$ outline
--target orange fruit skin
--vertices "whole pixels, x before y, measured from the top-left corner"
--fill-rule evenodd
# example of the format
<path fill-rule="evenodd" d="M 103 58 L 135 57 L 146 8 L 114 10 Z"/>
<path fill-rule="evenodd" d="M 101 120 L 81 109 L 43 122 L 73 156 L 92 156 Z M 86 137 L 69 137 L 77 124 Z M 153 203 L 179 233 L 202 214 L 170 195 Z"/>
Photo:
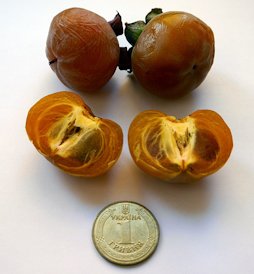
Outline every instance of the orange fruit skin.
<path fill-rule="evenodd" d="M 139 37 L 132 53 L 132 64 L 133 72 L 140 84 L 147 90 L 161 97 L 176 97 L 184 95 L 196 88 L 203 82 L 213 63 L 215 50 L 214 43 L 214 36 L 211 28 L 202 21 L 191 14 L 184 12 L 166 12 L 154 17 L 147 25 Z"/>
<path fill-rule="evenodd" d="M 114 32 L 106 20 L 100 16 L 88 10 L 79 8 L 71 8 L 61 12 L 54 17 L 50 26 L 46 46 L 46 54 L 49 62 L 52 62 L 51 67 L 63 84 L 72 89 L 85 92 L 92 92 L 97 90 L 104 86 L 110 79 L 114 73 L 118 64 L 120 51 L 118 41 Z"/>

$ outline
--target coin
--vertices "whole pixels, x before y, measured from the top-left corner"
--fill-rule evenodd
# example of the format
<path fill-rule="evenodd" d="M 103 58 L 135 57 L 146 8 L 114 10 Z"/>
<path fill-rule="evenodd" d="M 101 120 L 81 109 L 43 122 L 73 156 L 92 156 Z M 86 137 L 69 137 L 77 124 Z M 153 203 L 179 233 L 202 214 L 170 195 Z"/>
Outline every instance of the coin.
<path fill-rule="evenodd" d="M 134 202 L 116 202 L 105 207 L 98 215 L 93 226 L 92 237 L 96 248 L 101 255 L 108 260 L 114 263 L 122 265 L 130 265 L 139 263 L 143 261 L 153 254 L 158 244 L 159 238 L 159 228 L 158 223 L 152 213 L 146 207 Z"/>

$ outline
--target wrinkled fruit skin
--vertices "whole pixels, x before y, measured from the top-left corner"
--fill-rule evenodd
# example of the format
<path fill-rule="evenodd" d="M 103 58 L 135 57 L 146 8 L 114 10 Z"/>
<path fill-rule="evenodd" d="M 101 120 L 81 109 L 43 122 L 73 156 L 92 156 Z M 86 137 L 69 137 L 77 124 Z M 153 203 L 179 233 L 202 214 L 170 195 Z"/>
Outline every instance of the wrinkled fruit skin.
<path fill-rule="evenodd" d="M 26 122 L 26 130 L 30 140 L 32 141 L 37 150 L 51 162 L 66 172 L 73 175 L 87 177 L 94 177 L 102 174 L 109 170 L 115 163 L 119 157 L 122 149 L 123 137 L 122 131 L 119 125 L 110 120 L 96 117 L 89 108 L 79 96 L 71 92 L 63 92 L 65 91 L 52 94 L 42 98 L 29 110 Z"/>
<path fill-rule="evenodd" d="M 72 8 L 63 11 L 55 16 L 52 21 L 50 27 L 47 40 L 46 53 L 48 59 L 51 67 L 63 84 L 72 89 L 87 92 L 92 92 L 98 90 L 107 83 L 114 73 L 118 64 L 120 51 L 118 41 L 114 32 L 106 20 L 100 16 L 90 11 L 79 8 Z"/>
<path fill-rule="evenodd" d="M 199 110 L 184 118 L 179 120 L 172 116 L 169 116 L 159 111 L 152 110 L 142 112 L 134 119 L 129 128 L 128 139 L 130 152 L 135 163 L 145 172 L 153 176 L 167 181 L 174 180 L 174 182 L 191 182 L 214 173 L 224 165 L 229 158 L 233 145 L 231 131 L 222 118 L 216 112 L 209 110 Z"/>
<path fill-rule="evenodd" d="M 212 30 L 206 24 L 196 17 L 188 13 L 182 12 L 166 12 L 155 17 L 148 23 L 139 37 L 132 53 L 132 66 L 133 72 L 139 82 L 145 89 L 161 97 L 178 97 L 186 94 L 199 86 L 205 78 L 213 63 L 214 55 L 214 36 Z"/>

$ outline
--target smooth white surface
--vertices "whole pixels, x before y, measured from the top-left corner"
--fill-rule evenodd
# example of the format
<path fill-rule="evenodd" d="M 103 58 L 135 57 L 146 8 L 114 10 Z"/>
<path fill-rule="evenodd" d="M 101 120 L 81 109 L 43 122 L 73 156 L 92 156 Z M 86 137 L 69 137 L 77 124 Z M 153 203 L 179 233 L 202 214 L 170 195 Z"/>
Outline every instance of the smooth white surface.
<path fill-rule="evenodd" d="M 252 0 L 235 1 L 207 0 L 180 1 L 55 1 L 17 1 L 8 0 L 1 3 L 1 41 L 0 45 L 1 61 L 0 70 L 1 80 L 0 121 L 1 125 L 0 206 L 0 274 L 71 274 L 88 273 L 97 274 L 132 273 L 217 274 L 254 274 L 254 169 L 253 158 L 254 83 L 253 78 L 254 19 L 253 15 L 254 5 Z M 109 174 L 96 179 L 78 179 L 62 173 L 39 154 L 28 140 L 25 130 L 25 121 L 28 110 L 36 101 L 47 94 L 68 89 L 61 84 L 49 67 L 45 54 L 45 43 L 50 22 L 53 16 L 62 10 L 73 6 L 87 8 L 103 16 L 108 20 L 114 17 L 116 10 L 120 12 L 124 22 L 142 19 L 152 7 L 162 7 L 164 11 L 171 10 L 182 10 L 195 14 L 212 27 L 216 41 L 216 51 L 215 62 L 205 82 L 196 90 L 186 97 L 173 101 L 162 100 L 142 91 L 132 83 L 125 72 L 117 70 L 111 82 L 97 94 L 83 96 L 96 115 L 113 119 L 122 126 L 124 133 L 124 148 L 121 157 Z M 140 171 L 134 164 L 130 156 L 127 145 L 127 133 L 129 124 L 136 114 L 143 110 L 153 108 L 181 118 L 197 109 L 212 109 L 221 114 L 232 130 L 234 141 L 234 149 L 230 159 L 225 167 L 199 184 L 189 185 L 174 185 L 154 179 Z M 151 210 L 157 218 L 161 229 L 160 243 L 155 254 L 143 264 L 132 267 L 119 267 L 105 261 L 94 248 L 91 237 L 92 224 L 99 210 L 107 204 L 119 200 L 131 200 L 141 203 Z M 122 35 L 119 39 L 121 46 L 128 46 L 126 41 Z"/>

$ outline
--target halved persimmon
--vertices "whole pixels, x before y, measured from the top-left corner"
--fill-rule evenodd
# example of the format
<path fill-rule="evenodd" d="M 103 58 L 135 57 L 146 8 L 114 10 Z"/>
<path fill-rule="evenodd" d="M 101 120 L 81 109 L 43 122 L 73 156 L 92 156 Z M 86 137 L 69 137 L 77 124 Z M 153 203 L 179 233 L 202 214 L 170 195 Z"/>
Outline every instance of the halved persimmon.
<path fill-rule="evenodd" d="M 123 137 L 121 127 L 113 121 L 97 117 L 93 114 L 91 110 L 85 103 L 80 96 L 74 93 L 63 91 L 46 96 L 37 102 L 29 111 L 26 122 L 26 130 L 29 138 L 40 153 L 46 157 L 52 163 L 68 173 L 78 176 L 91 177 L 97 176 L 102 174 L 109 170 L 115 163 L 119 157 L 122 149 Z"/>
<path fill-rule="evenodd" d="M 184 118 L 179 120 L 173 116 L 169 116 L 157 110 L 148 110 L 140 113 L 133 121 L 130 126 L 128 135 L 129 147 L 132 157 L 138 167 L 149 174 L 164 180 L 170 180 L 174 178 L 185 181 L 191 178 L 198 179 L 211 174 L 215 172 L 223 166 L 229 158 L 233 145 L 231 131 L 220 115 L 213 111 L 209 110 L 199 110 Z"/>

